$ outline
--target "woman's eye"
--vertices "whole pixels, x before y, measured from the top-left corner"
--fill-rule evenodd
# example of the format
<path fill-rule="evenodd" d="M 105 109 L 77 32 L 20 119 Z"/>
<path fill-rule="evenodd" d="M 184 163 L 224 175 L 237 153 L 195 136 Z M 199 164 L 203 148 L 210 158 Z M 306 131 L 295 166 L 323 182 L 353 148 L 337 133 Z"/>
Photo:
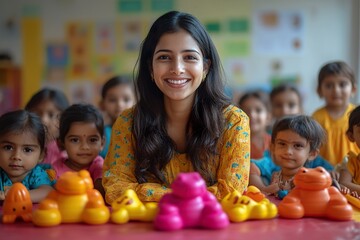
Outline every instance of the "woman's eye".
<path fill-rule="evenodd" d="M 170 57 L 165 55 L 162 55 L 157 58 L 160 60 L 166 60 L 170 59 Z"/>

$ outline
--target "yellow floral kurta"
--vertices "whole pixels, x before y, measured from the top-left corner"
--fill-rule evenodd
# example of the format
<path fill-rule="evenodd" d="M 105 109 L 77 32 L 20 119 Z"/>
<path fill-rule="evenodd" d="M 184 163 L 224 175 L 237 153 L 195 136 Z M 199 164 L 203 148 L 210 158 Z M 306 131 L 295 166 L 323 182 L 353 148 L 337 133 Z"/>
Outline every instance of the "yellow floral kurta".
<path fill-rule="evenodd" d="M 355 143 L 350 142 L 346 135 L 346 132 L 348 128 L 348 118 L 350 113 L 354 108 L 354 104 L 349 104 L 348 108 L 342 117 L 336 120 L 332 119 L 327 110 L 323 107 L 319 109 L 313 113 L 313 118 L 318 121 L 327 132 L 327 141 L 324 145 L 320 150 L 320 154 L 323 158 L 327 160 L 334 166 L 342 161 L 349 151 L 357 152 L 358 150 Z"/>
<path fill-rule="evenodd" d="M 135 164 L 131 128 L 133 121 L 133 108 L 123 112 L 114 124 L 109 151 L 106 157 L 103 169 L 103 183 L 106 193 L 106 201 L 110 204 L 117 198 L 127 189 L 134 189 L 137 193 L 141 201 L 159 201 L 162 196 L 171 190 L 163 185 L 156 179 L 148 179 L 148 183 L 138 183 L 134 174 Z M 227 123 L 223 136 L 219 145 L 220 150 L 220 154 L 215 161 L 215 166 L 211 166 L 211 170 L 218 182 L 214 185 L 207 188 L 211 192 L 220 200 L 233 189 L 243 192 L 248 185 L 250 161 L 250 132 L 248 116 L 241 110 L 231 105 L 223 112 Z M 175 154 L 164 170 L 165 179 L 171 184 L 180 172 L 189 172 L 194 171 L 191 162 L 187 159 L 186 154 Z"/>

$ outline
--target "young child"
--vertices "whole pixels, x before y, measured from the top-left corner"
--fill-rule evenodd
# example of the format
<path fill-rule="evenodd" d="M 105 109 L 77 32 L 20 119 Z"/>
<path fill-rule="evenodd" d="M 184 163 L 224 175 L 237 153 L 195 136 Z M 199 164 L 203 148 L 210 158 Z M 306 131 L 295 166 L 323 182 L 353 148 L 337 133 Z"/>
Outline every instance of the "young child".
<path fill-rule="evenodd" d="M 37 165 L 42 159 L 44 155 L 45 141 L 45 128 L 40 119 L 36 114 L 23 110 L 14 111 L 6 113 L 0 117 L 0 200 L 4 200 L 8 190 L 9 190 L 13 183 L 20 182 L 29 190 L 30 196 L 33 203 L 37 203 L 47 196 L 47 195 L 52 189 L 50 180 L 47 174 L 42 168 Z"/>
<path fill-rule="evenodd" d="M 45 164 L 52 164 L 56 160 L 60 158 L 63 154 L 58 147 L 56 141 L 59 136 L 59 119 L 61 114 L 69 105 L 68 100 L 64 93 L 59 90 L 54 89 L 44 88 L 33 95 L 24 108 L 27 110 L 36 113 L 41 119 L 47 130 L 46 143 L 46 153 L 43 162 Z"/>
<path fill-rule="evenodd" d="M 351 96 L 356 93 L 356 81 L 352 69 L 344 62 L 339 61 L 337 62 L 331 62 L 324 65 L 319 72 L 318 79 L 318 86 L 317 91 L 319 96 L 325 100 L 325 105 L 313 113 L 313 118 L 318 121 L 327 132 L 327 144 L 322 146 L 320 150 L 320 155 L 329 161 L 334 166 L 340 163 L 349 151 L 356 151 L 356 145 L 347 139 L 346 134 L 348 123 L 348 114 L 354 109 L 354 105 L 350 103 Z"/>
<path fill-rule="evenodd" d="M 60 119 L 59 144 L 67 153 L 67 157 L 59 159 L 52 164 L 56 172 L 57 178 L 65 172 L 68 171 L 78 171 L 84 169 L 88 170 L 93 180 L 95 189 L 97 189 L 102 192 L 101 184 L 102 176 L 102 170 L 104 159 L 99 154 L 104 144 L 103 130 L 104 126 L 103 118 L 100 112 L 93 106 L 89 104 L 74 104 L 67 108 L 62 114 Z"/>
<path fill-rule="evenodd" d="M 298 89 L 293 85 L 285 83 L 274 87 L 270 93 L 270 99 L 272 115 L 274 121 L 281 118 L 285 116 L 291 115 L 302 114 L 303 110 L 302 103 L 302 97 Z"/>
<path fill-rule="evenodd" d="M 248 115 L 250 120 L 251 140 L 251 159 L 259 159 L 264 157 L 264 152 L 269 149 L 271 138 L 270 134 L 267 133 L 267 127 L 270 123 L 271 119 L 269 99 L 268 94 L 262 91 L 253 91 L 244 94 L 239 100 L 238 104 L 241 109 Z"/>
<path fill-rule="evenodd" d="M 100 154 L 104 159 L 107 153 L 110 142 L 111 136 L 112 126 L 117 118 L 124 110 L 132 107 L 135 103 L 135 95 L 132 84 L 131 80 L 124 76 L 115 76 L 108 80 L 104 85 L 101 93 L 102 99 L 100 103 L 101 110 L 106 114 L 105 120 L 107 119 L 104 130 L 105 136 L 105 145 L 103 149 Z"/>
<path fill-rule="evenodd" d="M 324 160 L 317 158 L 320 146 L 323 144 L 326 139 L 326 134 L 322 127 L 314 120 L 310 117 L 303 115 L 289 115 L 289 116 L 282 118 L 275 123 L 271 140 L 271 153 L 273 161 L 268 157 L 262 160 L 252 162 L 250 173 L 250 185 L 253 185 L 257 187 L 262 191 L 268 193 L 276 193 L 280 190 L 290 190 L 293 186 L 292 180 L 298 169 L 303 166 L 310 168 L 313 167 L 322 166 L 328 170 L 332 170 L 332 166 Z M 260 174 L 267 179 L 260 179 Z"/>
<path fill-rule="evenodd" d="M 360 152 L 358 149 L 356 152 L 350 151 L 348 155 L 348 159 L 347 168 L 341 170 L 340 179 L 340 184 L 350 189 L 353 193 L 351 194 L 358 198 L 360 194 Z M 356 143 L 357 146 L 360 147 L 360 106 L 357 106 L 351 113 L 349 117 L 348 124 L 348 129 L 346 134 L 350 141 Z"/>

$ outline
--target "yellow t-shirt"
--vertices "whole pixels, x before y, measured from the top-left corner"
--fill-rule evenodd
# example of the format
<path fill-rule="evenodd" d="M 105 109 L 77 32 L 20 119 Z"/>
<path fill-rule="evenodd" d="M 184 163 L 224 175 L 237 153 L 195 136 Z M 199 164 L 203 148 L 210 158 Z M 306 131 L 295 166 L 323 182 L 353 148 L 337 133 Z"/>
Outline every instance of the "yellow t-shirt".
<path fill-rule="evenodd" d="M 133 121 L 133 108 L 123 112 L 114 124 L 109 151 L 104 162 L 103 173 L 103 183 L 106 193 L 106 201 L 110 204 L 116 199 L 123 194 L 126 189 L 134 189 L 142 202 L 152 201 L 159 201 L 164 194 L 172 191 L 162 184 L 156 179 L 148 179 L 147 183 L 138 184 L 134 173 L 135 163 L 131 129 Z M 234 189 L 243 192 L 248 185 L 250 162 L 250 132 L 248 116 L 241 110 L 231 105 L 224 110 L 224 115 L 227 122 L 222 138 L 219 144 L 219 155 L 215 160 L 215 165 L 210 167 L 213 174 L 217 180 L 216 184 L 207 188 L 211 192 L 220 200 L 228 193 Z M 186 154 L 182 154 L 176 153 L 164 170 L 164 177 L 171 184 L 180 172 L 189 172 L 194 171 L 191 163 L 187 158 Z"/>
<path fill-rule="evenodd" d="M 356 107 L 352 104 L 349 104 L 346 111 L 342 117 L 336 120 L 332 119 L 325 107 L 319 109 L 312 114 L 313 118 L 318 121 L 327 132 L 327 141 L 324 145 L 320 150 L 320 154 L 323 158 L 327 160 L 334 166 L 339 163 L 341 163 L 344 157 L 351 151 L 357 152 L 358 150 L 357 145 L 349 140 L 346 135 L 346 132 L 348 128 L 348 119 L 350 112 Z"/>
<path fill-rule="evenodd" d="M 358 155 L 353 152 L 350 152 L 348 155 L 348 161 L 347 166 L 348 170 L 350 173 L 352 177 L 352 182 L 359 185 L 360 183 L 360 160 L 358 157 Z"/>

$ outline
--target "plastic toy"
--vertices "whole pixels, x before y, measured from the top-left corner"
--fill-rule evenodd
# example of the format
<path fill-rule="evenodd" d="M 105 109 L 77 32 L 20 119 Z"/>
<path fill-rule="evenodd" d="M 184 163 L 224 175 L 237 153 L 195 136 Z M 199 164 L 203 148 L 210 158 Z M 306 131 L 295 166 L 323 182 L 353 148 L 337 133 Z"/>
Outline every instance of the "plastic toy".
<path fill-rule="evenodd" d="M 112 208 L 111 218 L 112 222 L 119 224 L 126 223 L 131 220 L 140 221 L 144 221 L 146 222 L 153 221 L 157 212 L 157 203 L 151 202 L 143 204 L 139 199 L 135 191 L 131 189 L 127 189 L 122 196 L 117 199 L 111 204 Z"/>
<path fill-rule="evenodd" d="M 33 222 L 35 225 L 44 227 L 55 226 L 61 223 L 74 223 L 83 222 L 89 224 L 105 224 L 110 218 L 110 210 L 105 206 L 104 201 L 101 195 L 97 190 L 93 189 L 93 183 L 89 173 L 87 170 L 82 170 L 78 172 L 67 172 L 60 176 L 55 186 L 56 190 L 53 190 L 44 200 L 40 202 L 38 209 L 33 212 Z"/>
<path fill-rule="evenodd" d="M 235 190 L 230 193 L 222 199 L 221 204 L 222 207 L 229 217 L 230 221 L 235 222 L 240 222 L 252 219 L 269 219 L 273 218 L 277 216 L 277 209 L 276 205 L 272 203 L 266 198 L 264 198 L 258 202 L 249 197 L 250 196 L 242 195 L 237 191 Z"/>
<path fill-rule="evenodd" d="M 18 217 L 22 218 L 26 222 L 30 222 L 32 219 L 32 209 L 33 205 L 30 196 L 30 194 L 26 187 L 21 183 L 14 183 L 8 191 L 3 204 L 3 210 L 2 223 L 14 223 Z"/>
<path fill-rule="evenodd" d="M 174 230 L 185 228 L 200 227 L 212 229 L 221 229 L 226 227 L 229 225 L 229 221 L 228 217 L 221 207 L 214 195 L 207 191 L 205 182 L 202 178 L 199 173 L 195 172 L 189 173 L 180 173 L 171 185 L 173 192 L 166 194 L 160 199 L 159 206 L 159 212 L 155 218 L 154 223 L 156 229 L 165 231 Z"/>
<path fill-rule="evenodd" d="M 244 191 L 243 195 L 247 196 L 256 201 L 259 202 L 265 198 L 265 195 L 256 187 L 251 185 L 245 190 L 247 191 Z"/>
<path fill-rule="evenodd" d="M 329 173 L 324 168 L 320 167 L 309 169 L 302 167 L 297 173 L 294 178 L 295 188 L 279 203 L 278 208 L 279 214 L 281 217 L 295 219 L 306 217 L 326 217 L 333 220 L 351 220 L 353 212 L 352 207 L 348 204 L 346 199 L 335 187 L 331 186 L 332 181 Z"/>
<path fill-rule="evenodd" d="M 345 196 L 348 202 L 354 206 L 358 208 L 360 208 L 360 199 L 353 196 L 349 194 L 346 194 Z"/>

